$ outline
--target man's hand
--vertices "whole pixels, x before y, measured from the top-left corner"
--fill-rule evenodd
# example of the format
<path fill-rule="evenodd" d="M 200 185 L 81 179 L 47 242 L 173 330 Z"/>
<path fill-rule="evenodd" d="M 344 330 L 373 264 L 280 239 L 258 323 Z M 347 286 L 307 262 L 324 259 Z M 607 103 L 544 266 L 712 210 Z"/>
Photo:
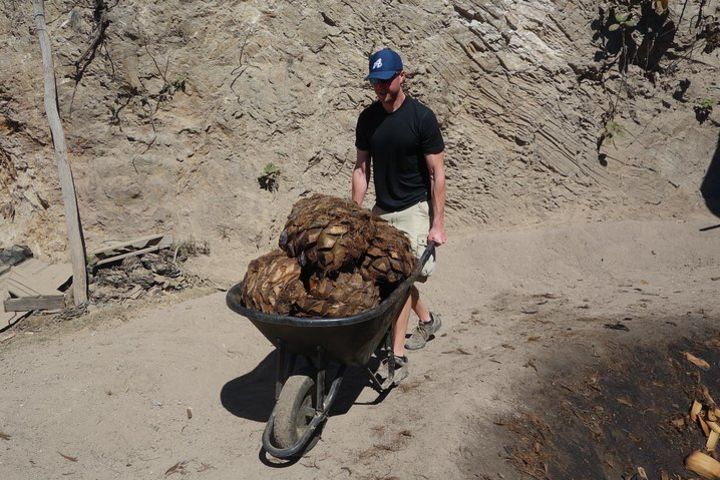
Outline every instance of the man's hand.
<path fill-rule="evenodd" d="M 447 240 L 444 228 L 440 227 L 432 227 L 429 232 L 427 237 L 428 241 L 432 241 L 438 246 L 443 245 Z"/>

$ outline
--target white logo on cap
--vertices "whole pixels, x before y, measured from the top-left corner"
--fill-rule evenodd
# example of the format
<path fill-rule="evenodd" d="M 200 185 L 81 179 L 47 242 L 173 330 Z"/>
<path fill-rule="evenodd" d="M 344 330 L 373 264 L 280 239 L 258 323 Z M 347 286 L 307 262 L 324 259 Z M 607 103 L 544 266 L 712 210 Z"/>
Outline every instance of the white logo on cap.
<path fill-rule="evenodd" d="M 374 63 L 372 67 L 373 71 L 375 69 L 378 69 L 382 67 L 382 58 L 378 58 Z"/>

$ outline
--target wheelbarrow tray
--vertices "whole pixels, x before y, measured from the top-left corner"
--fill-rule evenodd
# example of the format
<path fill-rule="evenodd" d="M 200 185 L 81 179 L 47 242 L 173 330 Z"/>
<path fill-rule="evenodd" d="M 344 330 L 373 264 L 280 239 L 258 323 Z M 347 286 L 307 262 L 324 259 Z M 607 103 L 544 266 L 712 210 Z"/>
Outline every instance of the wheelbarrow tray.
<path fill-rule="evenodd" d="M 240 294 L 242 287 L 240 283 L 231 288 L 227 295 L 227 304 L 232 310 L 249 319 L 258 330 L 278 349 L 281 343 L 288 352 L 313 357 L 321 347 L 330 358 L 342 364 L 360 367 L 365 366 L 387 331 L 391 324 L 402 308 L 415 278 L 411 277 L 404 281 L 384 300 L 374 308 L 353 316 L 338 318 L 306 318 L 269 314 L 245 307 L 242 303 Z"/>
<path fill-rule="evenodd" d="M 321 347 L 329 358 L 345 365 L 360 367 L 367 365 L 373 353 L 380 343 L 390 326 L 401 310 L 408 296 L 410 288 L 420 275 L 424 264 L 435 249 L 429 245 L 411 275 L 397 286 L 393 292 L 376 307 L 353 316 L 338 318 L 305 318 L 264 313 L 245 307 L 242 303 L 241 296 L 242 282 L 237 284 L 230 289 L 226 297 L 226 301 L 229 308 L 250 320 L 261 333 L 278 349 L 281 344 L 288 352 L 313 357 Z"/>

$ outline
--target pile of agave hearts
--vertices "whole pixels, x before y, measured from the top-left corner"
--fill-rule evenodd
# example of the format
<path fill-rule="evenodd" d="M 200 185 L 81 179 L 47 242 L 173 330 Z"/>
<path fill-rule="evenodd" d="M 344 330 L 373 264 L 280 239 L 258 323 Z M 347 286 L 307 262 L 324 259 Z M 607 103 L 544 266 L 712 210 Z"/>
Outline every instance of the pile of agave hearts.
<path fill-rule="evenodd" d="M 374 307 L 393 290 L 396 285 L 410 275 L 416 263 L 409 240 L 402 232 L 351 201 L 325 195 L 317 194 L 300 200 L 293 207 L 279 241 L 279 248 L 252 261 L 242 283 L 242 301 L 246 307 L 268 313 L 306 317 L 342 317 L 354 315 Z"/>

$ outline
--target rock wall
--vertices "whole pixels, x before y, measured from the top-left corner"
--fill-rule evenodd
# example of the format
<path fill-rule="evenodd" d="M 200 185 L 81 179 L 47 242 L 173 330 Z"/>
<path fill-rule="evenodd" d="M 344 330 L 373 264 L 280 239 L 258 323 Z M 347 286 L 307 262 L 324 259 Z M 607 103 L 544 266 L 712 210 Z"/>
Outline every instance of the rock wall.
<path fill-rule="evenodd" d="M 611 218 L 649 218 L 686 215 L 703 206 L 698 190 L 718 143 L 718 109 L 700 124 L 692 107 L 720 97 L 718 51 L 682 50 L 696 35 L 689 22 L 698 11 L 697 2 L 690 2 L 678 29 L 677 47 L 653 72 L 634 64 L 622 75 L 604 39 L 608 6 L 589 1 L 533 0 L 374 1 L 370 2 L 170 0 L 158 3 L 123 0 L 90 4 L 61 0 L 46 3 L 48 30 L 53 42 L 59 97 L 88 245 L 170 229 L 181 238 L 211 239 L 213 248 L 262 248 L 274 241 L 291 204 L 306 190 L 348 195 L 354 156 L 354 127 L 358 112 L 374 98 L 364 79 L 368 54 L 384 45 L 400 50 L 407 65 L 409 91 L 436 110 L 447 143 L 448 221 L 452 226 L 500 226 L 549 221 L 594 221 Z M 0 59 L 0 243 L 28 242 L 40 255 L 64 256 L 65 228 L 52 146 L 43 112 L 41 61 L 29 2 L 5 0 L 0 25 L 3 53 Z M 257 179 L 270 162 L 280 169 L 277 192 L 261 190 Z M 720 16 L 720 1 L 706 1 L 703 13 Z M 672 4 L 671 18 L 678 19 L 682 4 Z M 679 96 L 680 80 L 691 81 Z"/>

